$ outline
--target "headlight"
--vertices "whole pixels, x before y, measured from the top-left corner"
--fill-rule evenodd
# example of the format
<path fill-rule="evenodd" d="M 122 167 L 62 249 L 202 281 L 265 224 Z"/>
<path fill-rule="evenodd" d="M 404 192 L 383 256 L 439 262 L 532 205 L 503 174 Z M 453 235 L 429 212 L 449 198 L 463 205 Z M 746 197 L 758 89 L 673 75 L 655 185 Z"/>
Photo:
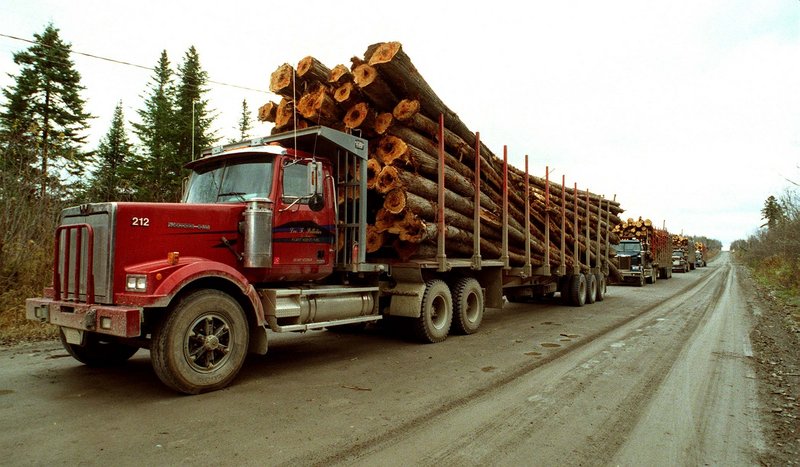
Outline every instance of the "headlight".
<path fill-rule="evenodd" d="M 144 275 L 136 275 L 130 274 L 126 276 L 126 291 L 139 292 L 145 292 L 147 289 L 147 277 Z"/>

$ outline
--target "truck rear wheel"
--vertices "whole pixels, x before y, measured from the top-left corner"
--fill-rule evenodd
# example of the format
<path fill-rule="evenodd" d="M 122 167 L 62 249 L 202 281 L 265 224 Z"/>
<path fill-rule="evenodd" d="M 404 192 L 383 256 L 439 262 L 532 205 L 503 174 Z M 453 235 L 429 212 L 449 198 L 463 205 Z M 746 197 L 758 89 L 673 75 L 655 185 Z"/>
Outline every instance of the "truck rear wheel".
<path fill-rule="evenodd" d="M 444 341 L 448 336 L 453 317 L 453 302 L 451 294 L 447 285 L 443 280 L 435 279 L 427 282 L 423 296 L 419 318 L 416 319 L 414 330 L 416 337 L 420 340 L 427 343 L 434 343 Z"/>
<path fill-rule="evenodd" d="M 606 276 L 600 272 L 597 276 L 597 282 L 596 301 L 599 302 L 604 300 L 606 289 L 607 284 L 606 283 Z"/>
<path fill-rule="evenodd" d="M 483 291 L 479 282 L 473 278 L 463 278 L 457 281 L 453 289 L 453 322 L 454 330 L 460 334 L 472 334 L 477 331 L 482 321 L 485 306 L 484 302 Z"/>
<path fill-rule="evenodd" d="M 585 303 L 590 304 L 595 303 L 596 299 L 597 289 L 598 286 L 595 275 L 590 273 L 585 276 L 587 281 L 586 294 L 586 298 Z"/>
<path fill-rule="evenodd" d="M 585 303 L 587 288 L 587 283 L 585 275 L 581 273 L 580 274 L 574 275 L 570 278 L 569 287 L 569 300 L 570 304 L 577 307 L 582 307 Z"/>
<path fill-rule="evenodd" d="M 158 377 L 169 387 L 183 393 L 196 394 L 225 387 L 234 379 L 244 362 L 247 353 L 249 334 L 246 316 L 240 304 L 232 297 L 220 291 L 207 289 L 195 292 L 181 299 L 171 310 L 155 330 L 151 348 L 152 365 Z"/>
<path fill-rule="evenodd" d="M 85 344 L 82 346 L 68 343 L 64 333 L 60 328 L 59 332 L 61 341 L 64 348 L 73 358 L 86 365 L 92 367 L 105 367 L 116 366 L 122 364 L 131 358 L 139 349 L 139 347 L 126 345 L 116 342 L 103 340 L 103 336 L 99 334 L 89 333 L 84 333 Z"/>

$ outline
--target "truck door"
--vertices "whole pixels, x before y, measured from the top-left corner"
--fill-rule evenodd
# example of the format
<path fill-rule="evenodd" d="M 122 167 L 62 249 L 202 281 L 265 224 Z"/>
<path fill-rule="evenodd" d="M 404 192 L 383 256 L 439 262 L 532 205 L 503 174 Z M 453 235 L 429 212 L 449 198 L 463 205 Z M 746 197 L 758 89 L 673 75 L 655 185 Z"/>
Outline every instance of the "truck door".
<path fill-rule="evenodd" d="M 274 272 L 280 271 L 287 280 L 313 280 L 321 278 L 331 273 L 333 269 L 333 252 L 335 221 L 333 189 L 329 166 L 318 161 L 315 164 L 322 164 L 322 171 L 316 171 L 310 159 L 285 158 L 281 160 L 277 181 L 278 195 L 275 201 L 273 240 L 273 264 Z M 314 194 L 314 183 L 321 184 L 318 193 Z M 311 178 L 317 178 L 316 182 L 312 182 Z"/>

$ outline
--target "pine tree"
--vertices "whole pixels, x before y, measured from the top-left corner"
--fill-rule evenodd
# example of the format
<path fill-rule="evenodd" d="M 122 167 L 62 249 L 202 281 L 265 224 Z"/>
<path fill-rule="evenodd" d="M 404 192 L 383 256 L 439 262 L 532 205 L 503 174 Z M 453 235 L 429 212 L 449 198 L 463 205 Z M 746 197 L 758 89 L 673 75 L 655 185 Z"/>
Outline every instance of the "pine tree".
<path fill-rule="evenodd" d="M 762 219 L 768 221 L 760 227 L 766 226 L 770 229 L 774 228 L 782 222 L 785 218 L 785 214 L 783 208 L 776 198 L 772 195 L 767 198 L 764 206 L 761 211 L 762 215 Z"/>
<path fill-rule="evenodd" d="M 133 161 L 133 151 L 126 132 L 122 106 L 122 101 L 115 108 L 111 125 L 108 132 L 100 142 L 98 149 L 94 156 L 94 161 L 97 167 L 90 182 L 89 199 L 96 201 L 114 201 L 133 198 L 133 193 L 131 181 L 134 170 L 131 165 Z"/>
<path fill-rule="evenodd" d="M 242 112 L 238 124 L 239 138 L 239 142 L 250 138 L 250 132 L 252 129 L 252 121 L 249 108 L 245 98 L 242 102 Z"/>
<path fill-rule="evenodd" d="M 84 101 L 79 94 L 85 89 L 80 83 L 80 76 L 70 58 L 71 45 L 63 42 L 59 36 L 59 30 L 49 23 L 42 34 L 35 34 L 35 43 L 29 49 L 13 54 L 14 62 L 20 66 L 20 74 L 14 78 L 14 84 L 3 90 L 6 103 L 5 111 L 0 114 L 0 130 L 7 145 L 4 157 L 4 167 L 12 166 L 24 172 L 32 166 L 39 165 L 40 196 L 44 200 L 51 178 L 51 165 L 58 167 L 64 164 L 74 175 L 79 172 L 86 156 L 79 150 L 87 136 L 80 134 L 87 129 L 87 120 L 92 116 L 84 111 Z M 35 154 L 21 146 L 33 144 L 40 149 Z"/>
<path fill-rule="evenodd" d="M 210 129 L 214 117 L 210 113 L 207 100 L 203 99 L 203 95 L 209 90 L 205 87 L 208 81 L 208 73 L 202 70 L 196 49 L 192 46 L 186 53 L 178 72 L 179 80 L 176 93 L 176 115 L 175 119 L 177 132 L 175 141 L 177 146 L 177 158 L 171 168 L 174 182 L 173 191 L 175 199 L 180 193 L 182 168 L 184 164 L 191 161 L 199 151 L 214 144 L 217 139 Z"/>
<path fill-rule="evenodd" d="M 175 164 L 177 147 L 176 142 L 176 115 L 174 106 L 175 92 L 173 76 L 166 50 L 161 53 L 150 86 L 150 94 L 145 100 L 145 107 L 138 112 L 142 123 L 133 123 L 134 131 L 143 146 L 139 172 L 135 178 L 138 187 L 136 198 L 140 200 L 155 201 L 173 200 L 171 179 L 180 176 L 169 172 Z"/>

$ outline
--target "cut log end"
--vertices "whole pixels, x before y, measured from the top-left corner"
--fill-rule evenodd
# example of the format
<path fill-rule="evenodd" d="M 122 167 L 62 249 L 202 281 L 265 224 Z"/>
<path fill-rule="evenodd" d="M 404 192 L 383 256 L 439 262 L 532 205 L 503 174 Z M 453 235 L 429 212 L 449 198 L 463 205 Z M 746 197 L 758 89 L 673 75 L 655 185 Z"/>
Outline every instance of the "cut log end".
<path fill-rule="evenodd" d="M 333 97 L 336 101 L 340 103 L 348 101 L 354 93 L 355 84 L 351 82 L 346 82 L 341 85 L 335 89 Z"/>
<path fill-rule="evenodd" d="M 385 240 L 386 236 L 385 232 L 380 231 L 373 225 L 369 225 L 367 228 L 366 243 L 367 241 L 366 250 L 367 253 L 373 253 L 377 251 L 383 247 Z"/>
<path fill-rule="evenodd" d="M 409 157 L 409 146 L 401 139 L 391 135 L 386 135 L 381 138 L 376 149 L 376 156 L 382 160 L 384 164 L 388 165 L 397 164 L 398 162 L 407 163 L 410 161 Z"/>
<path fill-rule="evenodd" d="M 373 83 L 377 79 L 378 75 L 377 70 L 373 67 L 369 65 L 365 64 L 361 64 L 353 70 L 354 80 L 357 85 L 362 88 L 366 87 Z"/>
<path fill-rule="evenodd" d="M 278 104 L 274 102 L 269 102 L 261 106 L 258 110 L 258 120 L 264 122 L 270 122 L 274 123 L 276 118 Z"/>
<path fill-rule="evenodd" d="M 396 187 L 390 191 L 385 195 L 383 207 L 392 214 L 400 214 L 405 210 L 407 203 L 407 199 L 405 191 Z"/>
<path fill-rule="evenodd" d="M 374 130 L 378 135 L 382 135 L 386 133 L 391 126 L 393 121 L 393 117 L 391 113 L 387 112 L 378 114 L 376 118 L 374 124 Z"/>
<path fill-rule="evenodd" d="M 382 165 L 378 159 L 374 158 L 370 158 L 367 162 L 367 172 L 368 176 L 367 183 L 367 189 L 375 189 L 378 181 L 378 178 L 382 169 Z"/>
<path fill-rule="evenodd" d="M 373 65 L 390 62 L 401 49 L 402 47 L 401 42 L 386 42 L 379 45 L 374 51 L 369 59 L 369 64 Z"/>
<path fill-rule="evenodd" d="M 292 66 L 286 63 L 277 68 L 271 75 L 270 80 L 270 91 L 279 94 L 283 91 L 290 88 L 292 84 L 294 70 Z"/>
<path fill-rule="evenodd" d="M 374 119 L 374 112 L 371 112 L 367 104 L 363 102 L 361 102 L 349 108 L 344 118 L 344 123 L 347 128 L 360 128 L 362 125 L 371 127 Z"/>
<path fill-rule="evenodd" d="M 403 99 L 394 108 L 392 113 L 393 117 L 400 121 L 407 121 L 420 111 L 421 107 L 419 101 L 415 100 L 407 99 Z"/>
<path fill-rule="evenodd" d="M 352 80 L 352 75 L 349 68 L 342 64 L 337 64 L 331 71 L 328 77 L 328 82 L 333 85 L 340 85 L 349 80 Z"/>
<path fill-rule="evenodd" d="M 400 175 L 397 168 L 390 166 L 385 166 L 381 171 L 377 178 L 377 181 L 374 188 L 381 193 L 387 193 L 393 189 L 401 187 L 402 183 L 400 180 Z"/>

